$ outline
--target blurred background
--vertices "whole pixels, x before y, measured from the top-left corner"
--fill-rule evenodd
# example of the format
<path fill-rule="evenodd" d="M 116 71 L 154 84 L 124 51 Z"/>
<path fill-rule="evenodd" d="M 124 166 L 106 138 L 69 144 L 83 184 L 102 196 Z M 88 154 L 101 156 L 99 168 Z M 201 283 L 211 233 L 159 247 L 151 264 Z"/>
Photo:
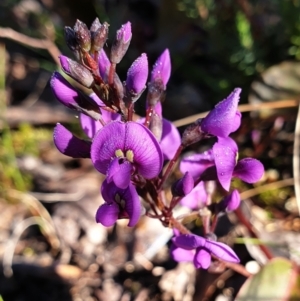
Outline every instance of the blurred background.
<path fill-rule="evenodd" d="M 299 260 L 300 222 L 295 194 L 293 169 L 299 171 L 295 154 L 297 110 L 300 91 L 300 0 L 115 0 L 0 0 L 0 217 L 0 257 L 3 263 L 0 276 L 0 292 L 4 301 L 37 300 L 106 300 L 110 301 L 119 300 L 216 300 L 220 295 L 230 301 L 245 279 L 239 275 L 225 275 L 221 286 L 215 280 L 222 276 L 194 270 L 188 265 L 175 264 L 169 257 L 161 226 L 142 220 L 136 229 L 129 229 L 122 222 L 112 229 L 105 229 L 94 222 L 94 214 L 101 201 L 99 193 L 101 175 L 94 171 L 91 162 L 64 157 L 53 147 L 52 130 L 58 121 L 82 136 L 75 113 L 68 110 L 55 100 L 49 85 L 50 76 L 58 67 L 55 60 L 60 52 L 72 58 L 72 53 L 65 44 L 63 30 L 65 26 L 73 26 L 77 18 L 90 26 L 96 17 L 111 24 L 107 50 L 113 40 L 116 30 L 128 20 L 132 23 L 133 38 L 126 56 L 118 67 L 118 75 L 125 81 L 128 67 L 143 52 L 147 53 L 150 67 L 165 48 L 169 48 L 172 61 L 172 73 L 164 103 L 164 117 L 174 121 L 209 110 L 236 87 L 243 88 L 241 104 L 250 104 L 245 109 L 242 126 L 234 136 L 240 147 L 240 157 L 252 156 L 264 162 L 266 173 L 263 180 L 255 187 L 236 181 L 232 184 L 244 193 L 246 207 L 244 214 L 261 230 L 259 239 L 276 240 L 283 244 L 274 250 L 274 254 Z M 244 264 L 260 257 L 245 242 L 238 243 L 235 237 L 244 236 L 243 232 L 235 232 L 231 240 Z M 239 223 L 234 217 L 226 222 L 226 234 L 236 231 Z M 143 96 L 136 105 L 136 113 L 143 115 L 145 105 Z M 178 123 L 180 130 L 197 118 L 193 117 Z M 161 248 L 148 250 L 159 239 L 163 241 Z M 200 150 L 195 146 L 188 151 Z"/>

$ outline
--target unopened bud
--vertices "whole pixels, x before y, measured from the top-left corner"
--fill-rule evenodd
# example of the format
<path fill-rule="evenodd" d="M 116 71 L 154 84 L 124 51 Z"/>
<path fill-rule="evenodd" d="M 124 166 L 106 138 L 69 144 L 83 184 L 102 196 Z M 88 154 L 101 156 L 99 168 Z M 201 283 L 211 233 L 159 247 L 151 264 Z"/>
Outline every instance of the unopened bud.
<path fill-rule="evenodd" d="M 148 106 L 152 106 L 153 107 L 159 102 L 160 102 L 162 97 L 164 93 L 164 85 L 162 81 L 163 80 L 157 79 L 159 80 L 151 81 L 148 85 L 147 104 Z"/>
<path fill-rule="evenodd" d="M 116 37 L 111 49 L 110 59 L 112 63 L 117 64 L 121 61 L 127 51 L 128 48 L 132 37 L 131 27 L 131 23 L 127 22 L 126 24 L 122 25 L 122 26 L 117 32 Z"/>
<path fill-rule="evenodd" d="M 74 26 L 74 30 L 76 38 L 76 39 L 81 49 L 88 52 L 91 48 L 91 34 L 86 24 L 82 22 L 79 20 L 77 20 Z"/>
<path fill-rule="evenodd" d="M 171 72 L 171 63 L 170 54 L 168 49 L 166 49 L 160 56 L 155 63 L 152 70 L 151 75 L 151 81 L 154 81 L 158 79 L 162 81 L 164 86 L 164 91 L 166 88 L 166 86 L 169 80 Z"/>
<path fill-rule="evenodd" d="M 79 47 L 75 34 L 74 30 L 70 27 L 66 26 L 64 29 L 64 34 L 66 43 L 69 48 L 74 54 L 77 60 L 78 58 L 79 60 Z"/>
<path fill-rule="evenodd" d="M 189 172 L 186 172 L 183 177 L 175 182 L 172 186 L 172 192 L 173 196 L 177 196 L 181 197 L 185 196 L 191 192 L 191 191 L 194 187 L 194 182 L 193 178 Z"/>
<path fill-rule="evenodd" d="M 59 58 L 60 60 L 61 66 L 64 72 L 78 82 L 87 88 L 91 88 L 94 84 L 94 79 L 92 73 L 86 68 L 82 65 L 72 60 L 65 56 L 61 55 Z"/>
<path fill-rule="evenodd" d="M 162 117 L 157 114 L 153 112 L 153 115 L 152 113 L 149 127 L 150 130 L 153 134 L 159 143 L 161 141 L 162 133 L 163 130 Z"/>
<path fill-rule="evenodd" d="M 106 42 L 108 37 L 108 27 L 109 27 L 108 23 L 104 22 L 103 26 L 99 21 L 97 17 L 96 19 L 92 25 L 91 30 L 91 39 L 92 45 L 91 47 L 93 51 L 99 51 L 102 49 Z"/>
<path fill-rule="evenodd" d="M 201 131 L 200 122 L 201 124 L 201 119 L 195 120 L 197 121 L 185 129 L 182 136 L 182 144 L 185 148 L 186 147 L 199 141 L 204 137 L 204 133 Z"/>

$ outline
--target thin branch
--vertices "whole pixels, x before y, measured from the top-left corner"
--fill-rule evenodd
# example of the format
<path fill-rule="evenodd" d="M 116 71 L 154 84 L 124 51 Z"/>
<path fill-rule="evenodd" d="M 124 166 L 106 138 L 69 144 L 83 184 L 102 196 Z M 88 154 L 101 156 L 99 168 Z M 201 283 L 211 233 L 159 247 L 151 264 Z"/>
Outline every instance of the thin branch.
<path fill-rule="evenodd" d="M 57 47 L 51 40 L 47 39 L 38 39 L 30 37 L 29 37 L 10 28 L 6 28 L 0 27 L 0 37 L 10 39 L 14 41 L 25 45 L 34 48 L 43 49 L 47 50 L 52 57 L 58 66 L 59 65 L 59 61 L 58 57 L 59 57 L 61 53 L 59 49 Z"/>

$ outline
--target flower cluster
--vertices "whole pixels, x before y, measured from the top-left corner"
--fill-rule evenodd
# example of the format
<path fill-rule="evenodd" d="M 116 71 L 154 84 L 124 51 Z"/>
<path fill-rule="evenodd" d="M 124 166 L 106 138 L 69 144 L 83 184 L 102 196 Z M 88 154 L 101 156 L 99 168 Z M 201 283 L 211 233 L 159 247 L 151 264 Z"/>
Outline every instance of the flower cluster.
<path fill-rule="evenodd" d="M 211 221 L 211 215 L 216 220 L 221 213 L 234 210 L 239 206 L 240 198 L 237 190 L 229 191 L 232 177 L 237 177 L 249 183 L 254 183 L 260 179 L 264 171 L 263 166 L 258 160 L 247 158 L 237 161 L 238 149 L 237 144 L 228 136 L 239 128 L 241 121 L 241 113 L 237 110 L 241 89 L 237 88 L 224 100 L 217 105 L 204 119 L 198 120 L 186 129 L 181 137 L 178 131 L 171 122 L 163 118 L 161 104 L 171 72 L 171 62 L 168 48 L 162 53 L 153 66 L 149 78 L 147 54 L 143 53 L 129 67 L 126 80 L 122 83 L 116 71 L 118 65 L 126 53 L 132 37 L 130 21 L 123 25 L 117 32 L 109 53 L 103 49 L 108 35 L 108 23 L 101 24 L 97 18 L 89 28 L 82 21 L 77 21 L 74 27 L 65 27 L 65 36 L 67 44 L 72 51 L 76 60 L 60 55 L 62 73 L 54 72 L 51 81 L 51 88 L 56 98 L 64 105 L 79 112 L 81 125 L 88 139 L 81 139 L 77 137 L 61 124 L 57 124 L 54 130 L 54 142 L 59 152 L 74 158 L 90 158 L 96 170 L 106 176 L 100 190 L 104 201 L 96 213 L 96 221 L 107 227 L 114 225 L 118 219 L 128 219 L 128 226 L 135 226 L 142 214 L 159 219 L 164 225 L 174 228 L 173 246 L 171 253 L 176 261 L 193 261 L 196 268 L 209 268 L 212 258 L 225 261 L 238 262 L 238 258 L 230 247 L 217 241 Z M 212 148 L 201 154 L 186 157 L 179 163 L 183 177 L 172 184 L 172 199 L 167 201 L 164 189 L 171 173 L 183 150 L 189 145 L 200 142 L 209 137 L 216 137 L 216 141 Z M 203 219 L 203 237 L 190 233 L 173 215 L 173 208 L 179 204 L 198 210 L 199 217 Z M 134 105 L 147 87 L 145 118 L 139 118 L 134 115 Z M 228 193 L 220 202 L 212 204 L 212 196 L 219 184 Z M 76 87 L 80 85 L 92 90 L 88 96 Z M 70 84 L 65 75 L 69 76 L 79 84 L 75 86 Z"/>

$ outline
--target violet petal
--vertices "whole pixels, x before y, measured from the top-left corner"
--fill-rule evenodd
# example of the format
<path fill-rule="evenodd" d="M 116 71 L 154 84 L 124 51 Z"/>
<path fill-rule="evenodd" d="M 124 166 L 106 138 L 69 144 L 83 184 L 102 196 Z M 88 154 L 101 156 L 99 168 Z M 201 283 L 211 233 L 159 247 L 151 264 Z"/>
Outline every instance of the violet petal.
<path fill-rule="evenodd" d="M 100 75 L 103 79 L 105 81 L 107 80 L 108 72 L 108 71 L 110 67 L 111 63 L 109 59 L 106 54 L 106 52 L 102 49 L 101 49 L 98 56 L 99 65 L 99 69 Z"/>
<path fill-rule="evenodd" d="M 166 160 L 171 160 L 174 156 L 177 150 L 181 143 L 181 137 L 178 130 L 173 124 L 173 123 L 165 119 L 163 119 L 163 123 L 162 136 L 159 144 L 163 153 L 165 161 Z"/>
<path fill-rule="evenodd" d="M 156 61 L 153 67 L 151 74 L 151 81 L 157 80 L 158 79 L 162 80 L 163 83 L 165 88 L 169 80 L 171 72 L 171 63 L 170 54 L 168 49 L 165 49 L 164 51 L 159 57 Z"/>
<path fill-rule="evenodd" d="M 126 87 L 129 93 L 133 92 L 134 94 L 138 94 L 144 90 L 148 76 L 148 63 L 147 56 L 144 52 L 140 57 L 135 60 L 129 69 L 127 73 Z"/>
<path fill-rule="evenodd" d="M 217 257 L 225 261 L 232 262 L 238 262 L 240 261 L 238 257 L 232 249 L 227 245 L 223 243 L 219 242 L 211 241 L 207 240 L 205 244 L 205 248 Z"/>
<path fill-rule="evenodd" d="M 202 120 L 201 125 L 201 130 L 206 133 L 216 136 L 221 137 L 227 137 L 231 132 L 235 131 L 239 127 L 240 123 L 241 114 L 237 111 L 238 107 L 239 97 L 241 90 L 240 88 L 236 88 L 228 97 L 216 105 L 214 109 L 210 111 L 210 113 Z"/>
<path fill-rule="evenodd" d="M 178 247 L 182 248 L 186 250 L 190 250 L 195 249 L 199 247 L 203 247 L 205 245 L 206 241 L 206 239 L 202 237 L 192 234 L 181 234 L 181 235 L 173 237 L 172 242 Z"/>
<path fill-rule="evenodd" d="M 115 203 L 107 204 L 109 203 L 105 203 L 99 207 L 96 214 L 96 221 L 97 223 L 101 223 L 103 226 L 108 227 L 112 226 L 117 221 L 119 212 L 119 206 Z"/>
<path fill-rule="evenodd" d="M 194 179 L 198 178 L 207 168 L 214 165 L 214 159 L 213 152 L 214 151 L 210 150 L 201 154 L 197 154 L 193 155 L 183 158 L 183 159 L 180 164 L 180 171 L 183 173 L 187 172 L 188 170 L 194 178 Z"/>
<path fill-rule="evenodd" d="M 107 171 L 107 179 L 108 183 L 112 181 L 119 188 L 123 189 L 127 188 L 130 182 L 131 174 L 132 170 L 132 166 L 129 161 L 125 161 L 122 163 L 118 162 L 125 159 L 123 159 L 115 158 L 110 164 Z"/>
<path fill-rule="evenodd" d="M 207 197 L 207 193 L 204 186 L 204 182 L 201 182 L 195 186 L 190 193 L 183 198 L 181 199 L 180 203 L 181 205 L 194 210 L 194 209 L 198 209 L 203 208 L 204 205 L 206 205 Z"/>
<path fill-rule="evenodd" d="M 53 137 L 54 141 L 54 143 L 59 151 L 65 155 L 75 158 L 90 158 L 91 144 L 90 142 L 80 139 L 74 135 L 62 125 L 58 123 L 54 129 Z"/>
<path fill-rule="evenodd" d="M 233 211 L 235 210 L 239 207 L 241 199 L 240 200 L 240 195 L 238 191 L 239 190 L 234 189 L 229 195 L 222 199 L 222 201 L 218 203 L 217 208 L 218 206 L 219 211 L 226 211 L 224 210 Z"/>
<path fill-rule="evenodd" d="M 264 173 L 264 168 L 263 164 L 259 161 L 253 158 L 245 158 L 239 161 L 234 169 L 233 175 L 248 183 L 254 183 L 260 180 Z"/>
<path fill-rule="evenodd" d="M 190 174 L 189 172 L 186 172 L 183 177 L 176 181 L 172 186 L 172 192 L 174 196 L 185 196 L 191 192 L 191 191 L 194 187 L 194 182 L 193 178 Z"/>
<path fill-rule="evenodd" d="M 205 250 L 206 249 L 200 248 L 199 249 L 198 248 L 194 257 L 193 262 L 196 268 L 208 269 L 211 263 L 211 257 L 210 253 Z"/>
<path fill-rule="evenodd" d="M 220 183 L 225 190 L 229 190 L 234 168 L 236 164 L 237 146 L 233 139 L 229 138 L 230 137 L 224 138 L 219 137 L 218 142 L 213 145 L 213 151 L 218 178 Z"/>
<path fill-rule="evenodd" d="M 129 221 L 128 226 L 131 227 L 135 226 L 139 220 L 141 213 L 141 205 L 140 200 L 135 187 L 130 183 L 128 187 L 124 193 L 123 197 L 125 201 L 125 209 L 128 214 L 129 218 Z"/>
<path fill-rule="evenodd" d="M 178 262 L 192 262 L 194 258 L 194 252 L 190 250 L 186 250 L 172 245 L 170 251 L 172 259 Z"/>
<path fill-rule="evenodd" d="M 147 179 L 155 178 L 160 172 L 162 168 L 163 162 L 163 156 L 159 144 L 154 136 L 147 128 L 140 124 L 135 122 L 126 122 L 126 138 L 124 148 L 126 151 L 131 150 L 133 153 L 133 158 L 134 164 L 140 174 Z"/>

